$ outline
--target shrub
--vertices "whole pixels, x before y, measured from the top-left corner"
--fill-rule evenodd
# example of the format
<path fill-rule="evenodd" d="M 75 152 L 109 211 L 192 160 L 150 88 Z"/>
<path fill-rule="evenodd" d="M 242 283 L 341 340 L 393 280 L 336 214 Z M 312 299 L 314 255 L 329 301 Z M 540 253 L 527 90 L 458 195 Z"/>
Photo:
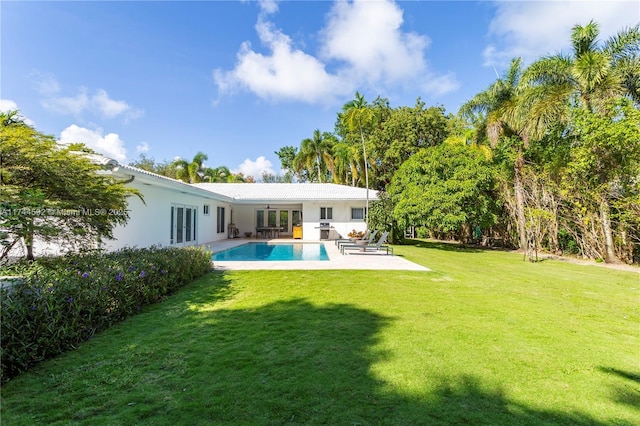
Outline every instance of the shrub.
<path fill-rule="evenodd" d="M 145 249 L 123 249 L 117 252 L 102 254 L 90 254 L 43 258 L 27 266 L 13 266 L 11 270 L 1 271 L 25 276 L 25 280 L 9 288 L 1 289 L 0 329 L 2 340 L 0 347 L 0 382 L 5 382 L 34 364 L 76 347 L 96 333 L 138 312 L 143 306 L 157 302 L 187 283 L 209 271 L 211 266 L 209 252 L 195 248 L 164 248 L 152 247 Z"/>

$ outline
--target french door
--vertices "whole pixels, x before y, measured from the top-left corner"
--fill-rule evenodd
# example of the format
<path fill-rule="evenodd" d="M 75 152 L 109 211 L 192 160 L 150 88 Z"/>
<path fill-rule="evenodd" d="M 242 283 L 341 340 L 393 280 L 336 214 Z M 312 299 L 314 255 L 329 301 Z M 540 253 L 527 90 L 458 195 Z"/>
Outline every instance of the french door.
<path fill-rule="evenodd" d="M 170 242 L 171 245 L 182 246 L 194 244 L 197 242 L 197 231 L 196 227 L 197 211 L 196 207 L 192 206 L 173 204 L 171 207 L 171 219 Z"/>

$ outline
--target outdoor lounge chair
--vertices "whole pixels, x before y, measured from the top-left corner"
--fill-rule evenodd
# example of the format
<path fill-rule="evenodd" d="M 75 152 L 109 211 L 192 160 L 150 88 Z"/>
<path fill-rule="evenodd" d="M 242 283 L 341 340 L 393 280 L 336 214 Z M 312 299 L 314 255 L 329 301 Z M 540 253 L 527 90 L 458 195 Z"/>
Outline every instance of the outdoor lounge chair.
<path fill-rule="evenodd" d="M 340 243 L 350 242 L 353 240 L 350 238 L 339 238 L 334 241 L 336 246 L 339 246 Z M 361 239 L 364 239 L 362 240 L 369 238 L 369 236 L 371 232 L 370 230 L 367 230 Z"/>
<path fill-rule="evenodd" d="M 345 250 L 359 249 L 362 252 L 375 252 L 384 251 L 388 254 L 393 255 L 393 248 L 388 245 L 384 245 L 389 233 L 388 231 L 385 231 L 380 238 L 376 244 L 370 244 L 363 246 L 355 244 L 343 245 L 341 247 L 341 253 L 345 255 Z"/>
<path fill-rule="evenodd" d="M 367 241 L 366 245 L 370 245 L 373 244 L 374 239 L 378 232 L 377 230 L 372 231 L 374 232 L 367 231 L 366 235 L 359 241 Z M 344 245 L 355 245 L 354 241 L 351 239 L 343 239 L 335 244 L 339 247 L 340 250 Z"/>

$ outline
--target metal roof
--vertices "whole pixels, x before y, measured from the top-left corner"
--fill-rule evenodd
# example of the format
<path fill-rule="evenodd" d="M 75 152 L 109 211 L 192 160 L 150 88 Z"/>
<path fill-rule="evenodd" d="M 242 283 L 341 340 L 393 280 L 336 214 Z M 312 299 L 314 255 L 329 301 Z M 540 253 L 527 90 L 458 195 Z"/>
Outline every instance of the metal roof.
<path fill-rule="evenodd" d="M 366 189 L 357 187 L 326 183 L 199 183 L 193 185 L 200 188 L 229 197 L 237 201 L 299 201 L 352 200 L 366 200 Z M 377 199 L 377 191 L 369 189 L 369 198 L 373 200 Z"/>

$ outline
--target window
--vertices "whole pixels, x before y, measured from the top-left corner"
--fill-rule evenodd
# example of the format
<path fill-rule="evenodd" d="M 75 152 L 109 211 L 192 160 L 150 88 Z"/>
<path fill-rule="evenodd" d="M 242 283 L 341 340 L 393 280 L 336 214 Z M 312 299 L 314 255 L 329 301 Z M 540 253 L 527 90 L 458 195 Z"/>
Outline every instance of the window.
<path fill-rule="evenodd" d="M 323 220 L 332 220 L 332 207 L 321 207 L 320 210 L 320 219 Z"/>
<path fill-rule="evenodd" d="M 224 233 L 225 231 L 225 208 L 223 207 L 217 207 L 217 233 Z"/>
<path fill-rule="evenodd" d="M 351 220 L 364 220 L 364 208 L 351 208 Z"/>
<path fill-rule="evenodd" d="M 269 210 L 267 220 L 268 218 L 268 227 L 276 227 L 276 211 L 274 210 Z"/>
<path fill-rule="evenodd" d="M 210 215 L 210 206 L 206 204 L 204 205 L 203 206 L 203 215 L 208 216 Z"/>
<path fill-rule="evenodd" d="M 297 226 L 302 224 L 302 212 L 298 210 L 293 210 L 292 213 L 292 222 L 294 226 Z"/>
<path fill-rule="evenodd" d="M 257 210 L 256 213 L 256 226 L 259 227 L 263 227 L 264 225 L 264 210 Z"/>

